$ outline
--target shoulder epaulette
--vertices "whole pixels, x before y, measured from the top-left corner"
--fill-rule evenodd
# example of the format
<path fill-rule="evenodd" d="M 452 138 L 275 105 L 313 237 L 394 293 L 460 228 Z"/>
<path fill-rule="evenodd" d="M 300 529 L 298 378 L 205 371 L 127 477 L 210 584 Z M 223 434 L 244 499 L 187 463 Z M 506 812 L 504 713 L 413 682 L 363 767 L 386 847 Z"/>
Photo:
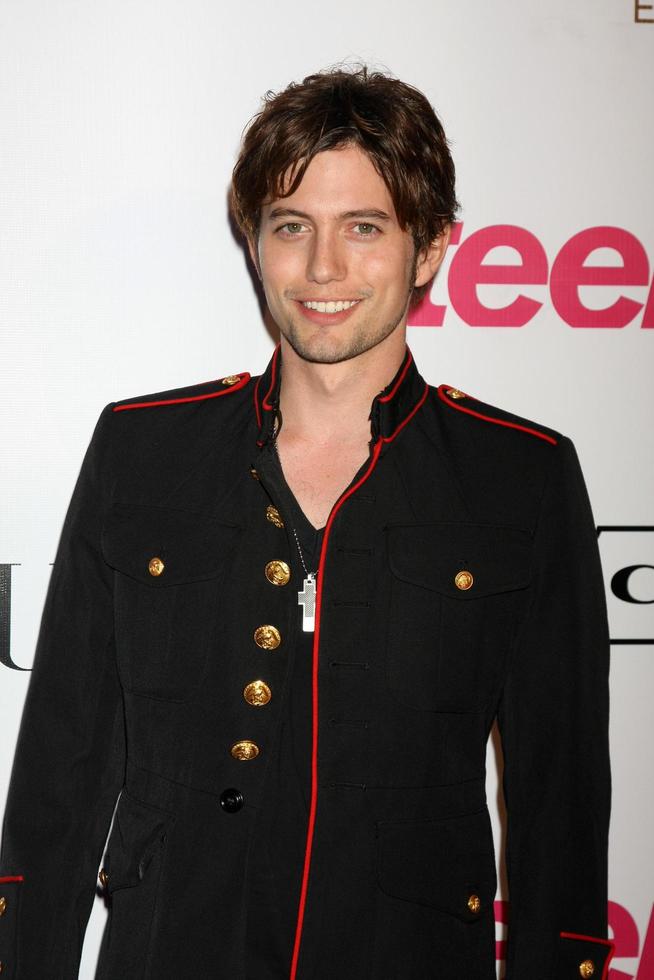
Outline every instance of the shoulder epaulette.
<path fill-rule="evenodd" d="M 530 424 L 512 418 L 498 417 L 460 403 L 464 400 L 477 401 L 474 397 L 443 383 L 437 390 L 438 396 L 444 403 L 461 412 L 494 424 L 518 430 L 539 438 L 556 446 L 558 441 L 555 436 L 539 430 L 535 428 Z M 501 411 L 485 405 L 484 408 L 490 411 Z"/>
<path fill-rule="evenodd" d="M 216 381 L 207 382 L 203 385 L 197 385 L 190 389 L 179 389 L 178 393 L 170 392 L 172 397 L 146 396 L 143 400 L 120 402 L 113 407 L 114 412 L 136 409 L 179 404 L 202 401 L 215 398 L 238 391 L 248 384 L 251 377 L 249 373 L 243 372 L 235 375 L 230 375 Z M 180 394 L 185 390 L 194 391 L 198 388 L 211 386 L 211 390 L 194 394 Z M 221 387 L 213 389 L 217 384 Z"/>

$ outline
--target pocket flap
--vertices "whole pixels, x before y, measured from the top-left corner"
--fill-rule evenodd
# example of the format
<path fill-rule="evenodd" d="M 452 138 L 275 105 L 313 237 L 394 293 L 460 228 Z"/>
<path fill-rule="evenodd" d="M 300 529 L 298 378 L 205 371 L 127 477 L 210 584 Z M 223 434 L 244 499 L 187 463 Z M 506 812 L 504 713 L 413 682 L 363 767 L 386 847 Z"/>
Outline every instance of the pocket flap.
<path fill-rule="evenodd" d="M 148 866 L 154 855 L 163 845 L 167 831 L 174 819 L 171 814 L 137 800 L 123 790 L 117 806 L 103 864 L 107 879 L 107 890 L 110 894 L 117 890 L 137 886 L 143 878 Z"/>
<path fill-rule="evenodd" d="M 387 528 L 388 553 L 391 570 L 396 577 L 411 584 L 464 601 L 498 593 L 526 588 L 530 583 L 531 535 L 526 531 L 515 527 L 467 523 L 431 523 L 415 525 L 392 525 Z M 473 580 L 463 589 L 456 584 L 457 574 L 463 570 L 471 574 Z"/>
<path fill-rule="evenodd" d="M 605 938 L 565 932 L 561 932 L 559 937 L 557 965 L 557 975 L 574 977 L 581 976 L 603 978 L 607 976 L 609 964 L 615 952 L 615 943 Z"/>
<path fill-rule="evenodd" d="M 476 813 L 451 819 L 383 822 L 378 823 L 378 881 L 381 889 L 389 895 L 444 911 L 466 922 L 473 923 L 493 914 L 493 903 L 496 887 L 495 859 L 488 813 L 485 809 Z"/>
<path fill-rule="evenodd" d="M 226 565 L 237 544 L 240 527 L 220 523 L 214 517 L 164 507 L 115 505 L 104 524 L 102 535 L 102 549 L 105 561 L 111 567 L 146 585 L 156 588 L 213 578 L 219 575 Z"/>

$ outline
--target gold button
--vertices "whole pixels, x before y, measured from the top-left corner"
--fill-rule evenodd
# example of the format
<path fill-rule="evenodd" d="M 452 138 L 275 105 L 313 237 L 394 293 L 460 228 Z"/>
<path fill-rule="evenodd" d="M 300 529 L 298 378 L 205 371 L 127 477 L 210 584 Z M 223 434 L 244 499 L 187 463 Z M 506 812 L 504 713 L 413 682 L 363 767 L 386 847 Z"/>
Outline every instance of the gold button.
<path fill-rule="evenodd" d="M 278 510 L 272 505 L 268 505 L 266 509 L 266 516 L 267 520 L 271 522 L 275 526 L 279 528 L 284 528 L 284 523 Z"/>
<path fill-rule="evenodd" d="M 268 650 L 276 649 L 281 644 L 281 634 L 277 628 L 271 625 L 262 625 L 257 628 L 254 633 L 254 641 L 260 648 Z"/>
<path fill-rule="evenodd" d="M 460 570 L 455 577 L 455 584 L 458 589 L 465 591 L 471 588 L 474 580 L 472 573 L 466 570 Z"/>
<path fill-rule="evenodd" d="M 257 706 L 262 706 L 267 704 L 270 700 L 272 695 L 270 687 L 263 680 L 256 680 L 246 685 L 243 691 L 243 695 L 245 699 L 250 705 Z"/>
<path fill-rule="evenodd" d="M 587 959 L 580 963 L 579 968 L 580 976 L 586 980 L 594 975 L 595 971 L 595 966 L 593 960 Z"/>
<path fill-rule="evenodd" d="M 259 480 L 259 476 L 257 471 L 256 468 L 252 467 L 250 469 L 250 474 L 254 480 Z"/>
<path fill-rule="evenodd" d="M 222 384 L 227 386 L 231 386 L 235 384 L 240 381 L 240 375 L 231 375 L 223 378 L 221 382 Z"/>
<path fill-rule="evenodd" d="M 236 742 L 231 748 L 231 755 L 236 759 L 242 761 L 253 759 L 259 754 L 259 748 L 254 742 L 247 740 Z"/>
<path fill-rule="evenodd" d="M 282 586 L 287 584 L 290 579 L 290 569 L 287 563 L 281 560 L 272 560 L 267 563 L 265 567 L 265 576 L 270 583 L 277 586 Z"/>
<path fill-rule="evenodd" d="M 165 565 L 161 558 L 157 557 L 154 557 L 150 559 L 148 566 L 148 571 L 152 576 L 157 577 L 161 575 L 164 569 Z"/>
<path fill-rule="evenodd" d="M 108 883 L 108 877 L 109 877 L 104 868 L 102 868 L 98 875 L 99 880 L 103 888 L 106 888 Z"/>
<path fill-rule="evenodd" d="M 448 396 L 455 400 L 467 397 L 464 393 L 458 389 L 454 388 L 450 388 L 446 392 Z"/>
<path fill-rule="evenodd" d="M 4 897 L 0 897 L 0 916 L 4 915 L 5 911 L 6 911 L 7 905 L 6 899 Z"/>
<path fill-rule="evenodd" d="M 480 913 L 481 906 L 481 902 L 479 896 L 473 893 L 468 899 L 467 904 L 468 909 L 474 914 Z"/>

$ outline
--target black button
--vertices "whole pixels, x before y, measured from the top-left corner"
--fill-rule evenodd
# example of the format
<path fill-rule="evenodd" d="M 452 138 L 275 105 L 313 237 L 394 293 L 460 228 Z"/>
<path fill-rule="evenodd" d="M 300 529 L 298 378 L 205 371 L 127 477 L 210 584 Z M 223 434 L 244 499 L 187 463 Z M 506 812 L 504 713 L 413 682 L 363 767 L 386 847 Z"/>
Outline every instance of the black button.
<path fill-rule="evenodd" d="M 220 800 L 220 804 L 224 811 L 231 813 L 239 811 L 242 807 L 244 803 L 244 798 L 241 792 L 235 788 L 228 788 L 221 793 Z"/>

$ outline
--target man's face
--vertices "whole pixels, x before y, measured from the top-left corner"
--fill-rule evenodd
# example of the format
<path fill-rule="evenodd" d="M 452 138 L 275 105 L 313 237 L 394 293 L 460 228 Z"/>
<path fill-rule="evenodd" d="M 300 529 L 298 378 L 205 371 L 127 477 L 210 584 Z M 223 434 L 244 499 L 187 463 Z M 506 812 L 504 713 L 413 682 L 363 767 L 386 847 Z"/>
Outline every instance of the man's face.
<path fill-rule="evenodd" d="M 259 240 L 249 245 L 255 265 L 259 268 L 269 309 L 284 338 L 303 359 L 320 363 L 334 363 L 350 359 L 375 347 L 397 328 L 404 329 L 412 286 L 426 283 L 434 272 L 443 251 L 416 260 L 414 241 L 409 233 L 400 228 L 390 193 L 366 153 L 351 145 L 315 155 L 293 195 L 266 203 L 262 208 Z"/>

